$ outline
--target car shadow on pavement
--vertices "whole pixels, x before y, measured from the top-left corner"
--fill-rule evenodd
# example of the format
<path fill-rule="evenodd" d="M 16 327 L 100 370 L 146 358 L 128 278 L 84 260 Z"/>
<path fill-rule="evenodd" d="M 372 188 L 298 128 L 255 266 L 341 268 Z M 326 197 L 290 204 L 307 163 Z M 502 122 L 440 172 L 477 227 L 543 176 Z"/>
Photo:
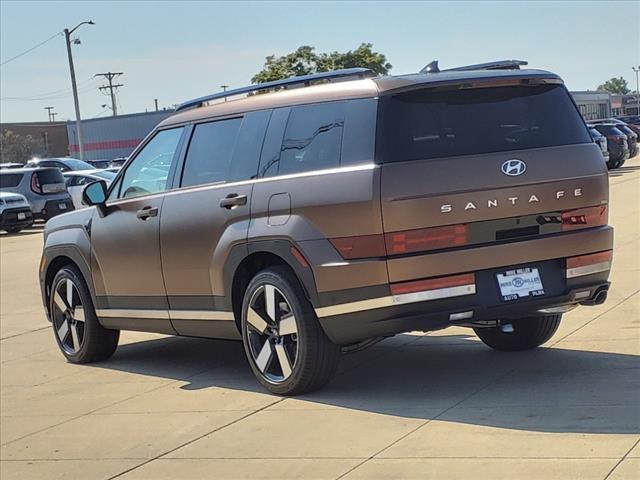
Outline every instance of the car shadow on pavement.
<path fill-rule="evenodd" d="M 439 421 L 449 421 L 511 429 L 545 432 L 610 433 L 640 434 L 640 356 L 559 348 L 540 348 L 529 352 L 511 353 L 497 352 L 485 347 L 471 334 L 463 335 L 414 337 L 403 335 L 387 340 L 368 350 L 344 356 L 338 376 L 322 390 L 286 401 L 316 404 L 315 408 L 333 406 L 401 417 L 429 419 L 437 416 Z M 216 387 L 264 394 L 265 392 L 252 375 L 240 342 L 170 337 L 121 346 L 110 361 L 93 365 L 97 367 L 184 381 L 183 393 Z"/>
<path fill-rule="evenodd" d="M 636 171 L 640 170 L 640 165 L 636 165 L 632 166 L 628 166 L 623 166 L 613 170 L 609 171 L 609 177 L 618 177 L 623 176 L 626 174 L 632 173 Z"/>
<path fill-rule="evenodd" d="M 0 236 L 7 237 L 18 237 L 26 235 L 38 234 L 42 234 L 44 230 L 44 223 L 34 223 L 34 224 L 21 230 L 20 232 L 14 233 L 0 232 Z"/>

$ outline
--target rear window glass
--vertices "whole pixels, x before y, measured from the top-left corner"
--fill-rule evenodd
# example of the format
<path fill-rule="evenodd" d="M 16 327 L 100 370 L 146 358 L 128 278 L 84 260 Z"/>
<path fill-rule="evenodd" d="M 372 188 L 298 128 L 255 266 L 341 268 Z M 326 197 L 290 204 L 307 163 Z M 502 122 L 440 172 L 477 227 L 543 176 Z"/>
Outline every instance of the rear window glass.
<path fill-rule="evenodd" d="M 59 183 L 65 183 L 64 178 L 60 170 L 56 169 L 47 169 L 45 170 L 37 170 L 36 172 L 40 185 Z"/>
<path fill-rule="evenodd" d="M 15 187 L 19 185 L 24 174 L 0 174 L 0 188 L 6 188 Z"/>
<path fill-rule="evenodd" d="M 425 159 L 526 149 L 591 142 L 587 129 L 564 87 L 557 85 L 541 85 L 537 86 L 513 86 L 489 88 L 445 90 L 426 89 L 384 97 L 380 101 L 379 131 L 379 152 L 384 162 Z"/>
<path fill-rule="evenodd" d="M 292 107 L 283 140 L 278 173 L 280 175 L 338 167 L 340 163 L 341 148 L 344 123 L 344 101 Z"/>
<path fill-rule="evenodd" d="M 615 135 L 619 136 L 624 135 L 624 133 L 616 127 L 607 125 L 599 125 L 595 128 L 604 135 Z"/>

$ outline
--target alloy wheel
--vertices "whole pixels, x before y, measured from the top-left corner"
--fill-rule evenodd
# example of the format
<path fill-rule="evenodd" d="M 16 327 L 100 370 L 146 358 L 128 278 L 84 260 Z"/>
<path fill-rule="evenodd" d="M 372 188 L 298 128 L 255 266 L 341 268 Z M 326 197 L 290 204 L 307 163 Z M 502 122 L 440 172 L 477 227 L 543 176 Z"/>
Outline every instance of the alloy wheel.
<path fill-rule="evenodd" d="M 66 278 L 59 282 L 52 293 L 53 298 L 52 305 L 52 319 L 55 332 L 62 347 L 66 353 L 72 355 L 77 354 L 81 347 L 84 338 L 85 328 L 85 314 L 80 295 L 77 287 L 70 278 Z"/>
<path fill-rule="evenodd" d="M 266 284 L 256 289 L 249 302 L 246 317 L 246 333 L 253 362 L 263 377 L 271 383 L 282 383 L 291 375 L 298 356 L 298 333 L 296 320 L 289 302 L 281 291 L 272 285 Z"/>

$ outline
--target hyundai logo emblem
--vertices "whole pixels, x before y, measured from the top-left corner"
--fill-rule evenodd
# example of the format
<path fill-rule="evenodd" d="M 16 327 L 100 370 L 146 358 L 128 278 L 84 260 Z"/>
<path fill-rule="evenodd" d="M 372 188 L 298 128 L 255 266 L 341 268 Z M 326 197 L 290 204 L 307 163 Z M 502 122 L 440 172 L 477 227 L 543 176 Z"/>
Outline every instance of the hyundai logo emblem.
<path fill-rule="evenodd" d="M 524 161 L 517 159 L 511 159 L 502 163 L 501 167 L 501 171 L 506 175 L 511 176 L 518 176 L 522 174 L 526 171 L 526 164 Z"/>

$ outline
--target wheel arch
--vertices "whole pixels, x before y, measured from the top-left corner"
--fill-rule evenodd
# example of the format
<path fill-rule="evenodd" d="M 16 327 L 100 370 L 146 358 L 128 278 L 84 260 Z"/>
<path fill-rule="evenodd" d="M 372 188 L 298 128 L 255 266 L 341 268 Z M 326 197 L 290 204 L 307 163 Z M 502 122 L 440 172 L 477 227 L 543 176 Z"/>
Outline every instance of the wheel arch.
<path fill-rule="evenodd" d="M 79 270 L 89 290 L 93 304 L 95 305 L 96 300 L 94 288 L 91 275 L 91 271 L 88 265 L 77 246 L 73 245 L 51 247 L 46 250 L 43 260 L 44 264 L 42 272 L 40 276 L 42 296 L 47 317 L 50 322 L 49 313 L 50 287 L 55 276 L 60 269 L 67 265 L 73 265 Z"/>
<path fill-rule="evenodd" d="M 290 240 L 267 240 L 266 241 L 252 242 L 232 252 L 226 265 L 224 274 L 225 282 L 225 295 L 232 309 L 237 326 L 240 332 L 242 298 L 247 286 L 253 277 L 260 271 L 272 266 L 283 266 L 289 269 L 299 281 L 306 296 L 313 306 L 317 305 L 317 292 L 312 270 L 308 264 L 304 266 L 291 251 L 296 248 Z"/>

